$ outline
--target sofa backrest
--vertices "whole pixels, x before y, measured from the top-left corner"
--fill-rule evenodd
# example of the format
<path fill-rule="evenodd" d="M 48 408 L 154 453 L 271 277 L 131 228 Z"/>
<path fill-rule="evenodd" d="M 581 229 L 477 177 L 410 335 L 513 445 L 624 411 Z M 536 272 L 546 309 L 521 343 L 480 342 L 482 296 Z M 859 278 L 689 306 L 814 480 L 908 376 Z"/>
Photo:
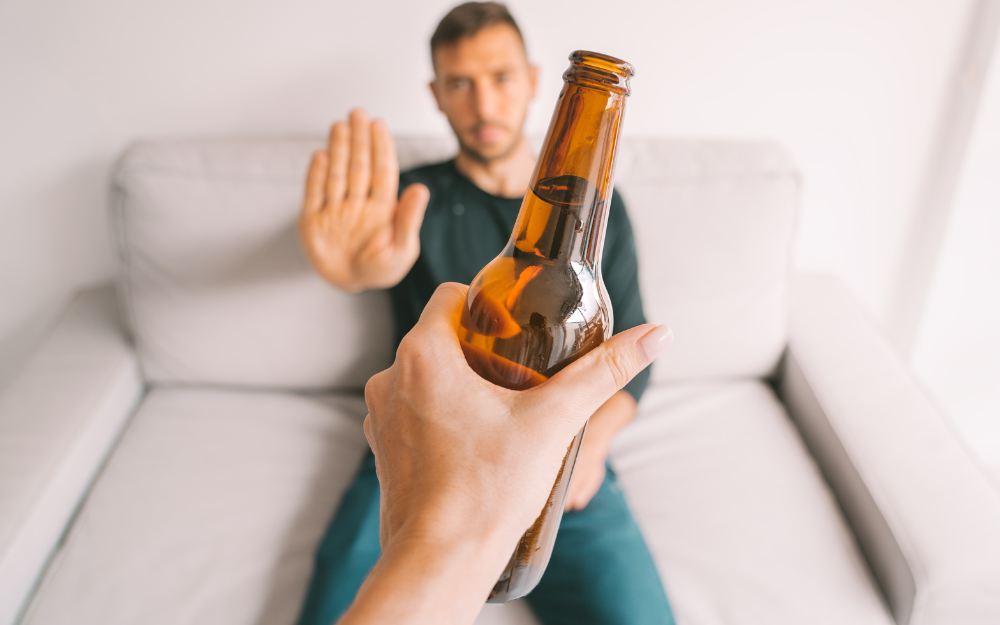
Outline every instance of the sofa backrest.
<path fill-rule="evenodd" d="M 296 226 L 306 165 L 312 151 L 323 146 L 319 140 L 166 141 L 137 143 L 126 152 L 115 175 L 112 212 L 120 255 L 119 294 L 148 383 L 187 383 L 300 390 L 361 389 L 369 376 L 392 363 L 392 326 L 386 292 L 348 295 L 323 282 L 309 267 L 298 241 Z M 669 323 L 675 330 L 676 344 L 654 369 L 654 381 L 765 375 L 774 368 L 784 346 L 790 248 L 798 191 L 797 177 L 785 154 L 772 144 L 647 140 L 623 140 L 618 163 L 617 185 L 628 206 L 636 236 L 646 313 L 651 321 Z M 397 142 L 402 168 L 449 157 L 454 145 L 445 139 L 400 138 Z"/>

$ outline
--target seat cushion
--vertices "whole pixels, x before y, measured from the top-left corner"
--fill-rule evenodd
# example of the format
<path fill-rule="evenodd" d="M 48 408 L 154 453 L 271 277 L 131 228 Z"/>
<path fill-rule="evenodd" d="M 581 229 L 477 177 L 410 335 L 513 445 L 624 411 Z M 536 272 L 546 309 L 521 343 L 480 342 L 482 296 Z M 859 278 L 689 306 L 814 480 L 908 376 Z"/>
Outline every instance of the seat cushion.
<path fill-rule="evenodd" d="M 683 625 L 759 624 L 776 625 L 824 624 L 891 625 L 892 621 L 835 501 L 778 400 L 767 385 L 758 381 L 677 386 L 652 385 L 643 399 L 639 416 L 617 439 L 611 456 L 630 504 L 652 550 L 679 623 Z"/>
<path fill-rule="evenodd" d="M 205 624 L 210 625 L 294 624 L 310 574 L 314 550 L 366 446 L 361 428 L 365 405 L 359 397 L 169 388 L 151 389 L 84 505 L 34 599 L 24 622 L 30 625 Z M 611 456 L 634 513 L 649 543 L 681 625 L 814 624 L 891 625 L 887 612 L 835 503 L 779 403 L 765 383 L 750 381 L 680 386 L 653 385 L 643 402 L 640 415 L 619 437 Z M 478 625 L 530 625 L 536 622 L 523 602 L 485 608 Z"/>
<path fill-rule="evenodd" d="M 151 389 L 86 501 L 33 600 L 23 623 L 60 623 L 80 625 L 292 624 L 297 616 L 311 570 L 313 554 L 343 489 L 352 477 L 367 446 L 360 424 L 366 412 L 363 398 L 170 388 Z"/>
<path fill-rule="evenodd" d="M 191 383 L 296 390 L 362 389 L 366 379 L 392 362 L 393 325 L 385 292 L 347 295 L 327 284 L 309 268 L 295 229 L 309 154 L 323 145 L 319 139 L 145 142 L 134 146 L 125 155 L 115 177 L 113 210 L 121 258 L 120 292 L 145 379 L 153 383 Z M 653 368 L 653 380 L 665 381 L 767 375 L 775 366 L 786 341 L 787 278 L 798 186 L 794 170 L 783 151 L 767 143 L 622 140 L 615 186 L 627 201 L 635 230 L 646 313 L 649 319 L 675 327 L 674 358 Z M 453 145 L 443 140 L 402 138 L 397 141 L 402 167 L 447 157 Z"/>

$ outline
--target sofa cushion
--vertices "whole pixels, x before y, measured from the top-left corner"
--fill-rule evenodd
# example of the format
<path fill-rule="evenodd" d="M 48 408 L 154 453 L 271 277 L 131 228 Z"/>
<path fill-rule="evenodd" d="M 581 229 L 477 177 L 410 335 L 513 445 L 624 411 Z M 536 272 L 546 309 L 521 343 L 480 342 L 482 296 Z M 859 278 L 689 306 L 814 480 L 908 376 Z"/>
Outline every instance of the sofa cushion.
<path fill-rule="evenodd" d="M 615 182 L 630 211 L 638 251 L 641 287 L 648 320 L 671 325 L 676 337 L 668 357 L 660 359 L 652 369 L 653 381 L 703 380 L 709 378 L 759 377 L 773 373 L 786 342 L 792 238 L 798 203 L 798 177 L 786 154 L 772 143 L 692 142 L 640 139 L 624 141 L 619 157 Z"/>
<path fill-rule="evenodd" d="M 150 143 L 134 146 L 124 157 L 116 177 L 113 209 L 121 256 L 120 293 L 145 378 L 154 383 L 188 382 L 240 386 L 316 389 L 331 388 L 360 389 L 372 374 L 391 364 L 392 329 L 386 294 L 379 292 L 351 296 L 331 287 L 312 271 L 299 244 L 296 225 L 305 165 L 315 144 L 308 141 L 219 142 L 215 143 Z"/>
<path fill-rule="evenodd" d="M 23 622 L 83 625 L 293 623 L 303 599 L 315 549 L 342 492 L 356 470 L 367 444 L 360 424 L 366 412 L 363 398 L 155 387 L 147 395 L 82 508 L 43 579 Z"/>
<path fill-rule="evenodd" d="M 303 599 L 314 551 L 365 446 L 360 421 L 365 409 L 361 398 L 155 387 L 148 395 L 76 519 L 23 620 L 26 625 L 130 625 L 134 623 L 184 625 L 292 625 Z M 810 624 L 892 625 L 890 619 L 834 501 L 777 400 L 765 384 L 750 382 L 652 386 L 636 421 L 623 432 L 611 454 L 622 485 L 656 560 L 681 625 Z M 529 625 L 535 621 L 523 602 L 485 608 L 478 625 Z"/>
<path fill-rule="evenodd" d="M 146 379 L 157 384 L 182 382 L 291 389 L 360 389 L 369 376 L 391 363 L 393 330 L 387 299 L 383 291 L 350 296 L 328 285 L 311 270 L 300 247 L 295 226 L 309 154 L 323 144 L 317 140 L 264 140 L 254 141 L 151 142 L 134 145 L 123 158 L 115 178 L 114 217 L 121 256 L 120 293 Z M 672 324 L 677 338 L 672 356 L 654 368 L 653 378 L 661 381 L 763 375 L 772 370 L 785 343 L 786 280 L 797 189 L 796 176 L 781 150 L 770 144 L 624 140 L 620 150 L 617 185 L 628 203 L 636 233 L 643 290 L 649 319 Z M 444 139 L 398 139 L 402 167 L 448 157 L 453 145 Z"/>
<path fill-rule="evenodd" d="M 767 384 L 755 380 L 730 383 L 709 383 L 693 385 L 652 385 L 644 398 L 637 419 L 615 440 L 611 458 L 625 493 L 659 567 L 679 624 L 690 625 L 756 624 L 867 625 L 892 625 L 892 620 L 836 502 L 779 401 Z"/>

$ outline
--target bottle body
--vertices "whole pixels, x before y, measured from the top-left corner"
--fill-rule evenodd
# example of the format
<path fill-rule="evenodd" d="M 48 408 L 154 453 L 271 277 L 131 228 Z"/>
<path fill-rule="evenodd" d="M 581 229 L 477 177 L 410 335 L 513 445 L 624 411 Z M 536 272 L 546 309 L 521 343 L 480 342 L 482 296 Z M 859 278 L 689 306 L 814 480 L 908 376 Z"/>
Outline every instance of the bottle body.
<path fill-rule="evenodd" d="M 505 249 L 479 273 L 470 286 L 459 332 L 461 345 L 471 367 L 484 378 L 506 388 L 522 390 L 536 386 L 609 338 L 613 329 L 613 313 L 599 267 L 610 202 L 615 153 L 632 66 L 611 57 L 584 52 L 575 52 L 538 162 L 511 237 Z M 584 436 L 585 426 L 571 442 L 550 495 L 538 519 L 524 534 L 489 598 L 489 602 L 506 602 L 527 594 L 538 582 L 550 558 L 575 462 Z"/>
<path fill-rule="evenodd" d="M 515 248 L 509 255 L 501 255 L 483 270 L 471 284 L 462 326 L 461 346 L 471 367 L 487 380 L 504 387 L 521 390 L 535 386 L 610 337 L 613 326 L 613 312 L 598 268 L 578 262 L 540 259 Z M 586 427 L 585 425 L 570 444 L 551 492 L 539 517 L 523 536 L 489 597 L 489 602 L 505 602 L 524 596 L 537 584 L 549 561 L 562 515 L 571 477 Z"/>

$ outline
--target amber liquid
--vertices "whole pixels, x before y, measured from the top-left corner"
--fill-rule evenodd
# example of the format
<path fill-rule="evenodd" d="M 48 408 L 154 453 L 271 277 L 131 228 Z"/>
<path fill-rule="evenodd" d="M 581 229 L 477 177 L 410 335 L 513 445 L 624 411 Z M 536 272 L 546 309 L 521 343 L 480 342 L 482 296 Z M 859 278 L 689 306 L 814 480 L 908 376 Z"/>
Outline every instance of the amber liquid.
<path fill-rule="evenodd" d="M 462 348 L 471 367 L 484 378 L 506 388 L 521 390 L 536 386 L 609 338 L 613 324 L 612 311 L 594 254 L 586 253 L 603 244 L 603 228 L 593 226 L 595 218 L 603 225 L 602 212 L 605 208 L 589 182 L 573 175 L 541 180 L 525 197 L 512 240 L 503 253 L 481 271 L 470 287 L 460 333 Z M 586 427 L 571 442 L 549 497 L 538 519 L 525 533 L 489 597 L 489 602 L 503 602 L 522 597 L 538 583 L 550 557 L 563 511 L 572 473 Z"/>

